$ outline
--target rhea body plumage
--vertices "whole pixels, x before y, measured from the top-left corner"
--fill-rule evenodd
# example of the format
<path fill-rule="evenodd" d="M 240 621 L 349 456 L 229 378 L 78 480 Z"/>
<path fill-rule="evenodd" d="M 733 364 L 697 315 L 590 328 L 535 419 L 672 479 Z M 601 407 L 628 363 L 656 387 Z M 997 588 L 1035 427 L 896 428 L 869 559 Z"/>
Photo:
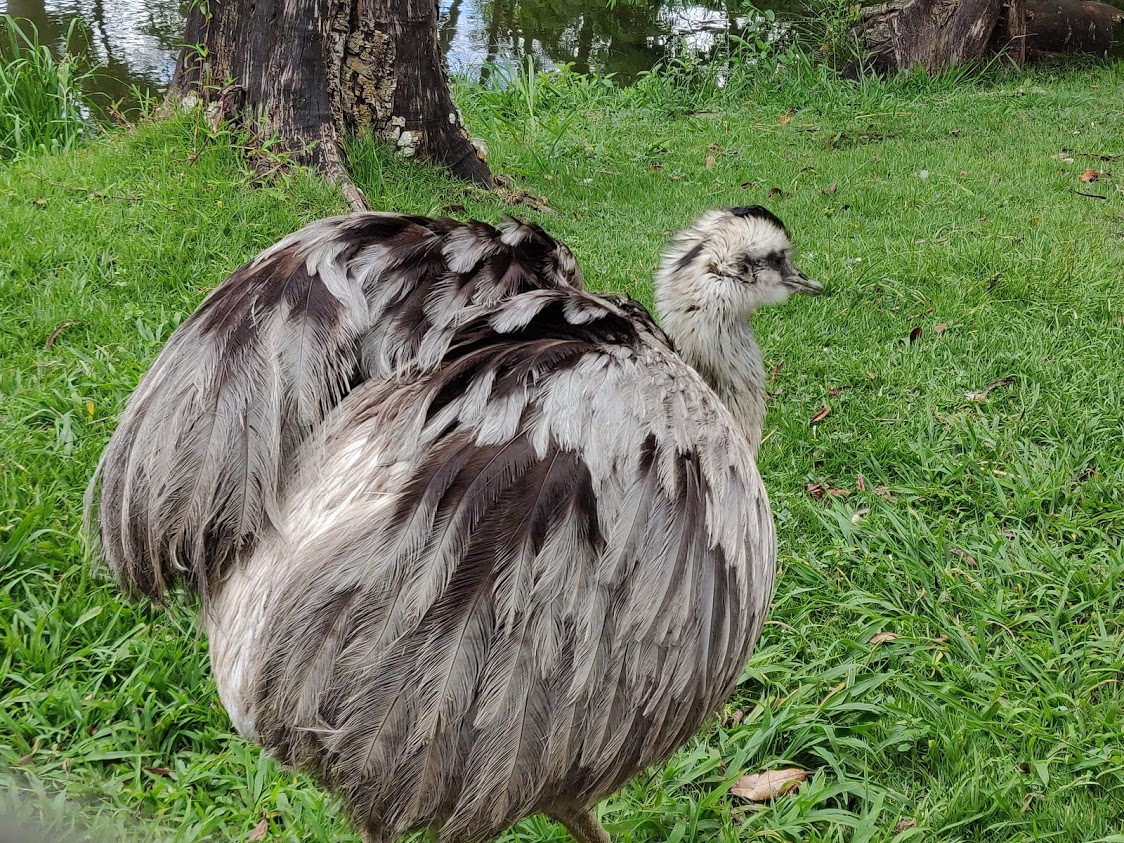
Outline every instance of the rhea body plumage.
<path fill-rule="evenodd" d="M 582 843 L 608 840 L 589 807 L 683 744 L 731 692 L 760 630 L 771 595 L 776 541 L 767 497 L 755 464 L 764 412 L 764 368 L 747 319 L 755 308 L 821 289 L 792 266 L 792 245 L 779 219 L 757 207 L 710 212 L 674 239 L 656 276 L 656 299 L 667 335 L 637 302 L 587 292 L 572 254 L 539 227 L 369 213 L 318 221 L 291 235 L 230 275 L 173 334 L 128 402 L 89 488 L 87 517 L 101 553 L 123 587 L 161 601 L 172 587 L 198 592 L 219 694 L 238 732 L 342 795 L 352 820 L 369 841 L 389 841 L 412 829 L 429 828 L 440 841 L 484 841 L 535 811 L 555 817 Z"/>

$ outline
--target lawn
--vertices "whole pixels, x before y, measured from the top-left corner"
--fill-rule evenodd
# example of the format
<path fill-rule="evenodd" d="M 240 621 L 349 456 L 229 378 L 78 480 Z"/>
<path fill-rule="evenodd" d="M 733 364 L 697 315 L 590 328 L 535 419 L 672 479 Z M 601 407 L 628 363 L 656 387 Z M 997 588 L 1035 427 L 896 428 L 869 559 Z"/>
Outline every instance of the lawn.
<path fill-rule="evenodd" d="M 615 841 L 1124 841 L 1124 95 L 1124 64 L 968 77 L 841 83 L 803 65 L 768 79 L 735 76 L 716 94 L 686 71 L 647 78 L 624 92 L 603 81 L 566 76 L 496 92 L 459 88 L 468 123 L 488 141 L 493 167 L 548 201 L 552 215 L 512 206 L 359 142 L 351 153 L 373 208 L 486 218 L 514 212 L 536 219 L 574 248 L 591 288 L 626 292 L 650 304 L 650 280 L 666 235 L 709 206 L 765 203 L 785 220 L 798 243 L 798 263 L 831 293 L 764 313 L 755 321 L 770 370 L 772 395 L 761 462 L 778 526 L 780 569 L 771 619 L 726 711 L 666 766 L 641 777 L 599 809 Z M 37 819 L 53 839 L 73 828 L 93 829 L 101 840 L 354 840 L 333 799 L 235 736 L 217 698 L 190 606 L 166 611 L 128 603 L 88 567 L 79 537 L 82 490 L 128 394 L 170 331 L 228 271 L 303 222 L 344 209 L 335 192 L 299 169 L 256 189 L 227 132 L 211 133 L 198 113 L 113 133 L 73 150 L 0 164 L 0 811 Z M 740 774 L 793 766 L 813 773 L 799 789 L 767 805 L 747 804 L 727 792 Z M 561 828 L 535 817 L 517 826 L 504 841 L 567 841 Z"/>

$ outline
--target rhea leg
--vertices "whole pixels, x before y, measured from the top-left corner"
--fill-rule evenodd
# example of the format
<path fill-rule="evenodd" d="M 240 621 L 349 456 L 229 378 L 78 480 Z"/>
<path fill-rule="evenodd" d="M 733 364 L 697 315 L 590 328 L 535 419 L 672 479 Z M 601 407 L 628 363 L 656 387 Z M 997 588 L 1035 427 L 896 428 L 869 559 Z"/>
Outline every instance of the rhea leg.
<path fill-rule="evenodd" d="M 563 825 L 577 843 L 611 843 L 609 836 L 594 814 L 592 807 L 557 805 L 545 813 L 553 819 Z"/>

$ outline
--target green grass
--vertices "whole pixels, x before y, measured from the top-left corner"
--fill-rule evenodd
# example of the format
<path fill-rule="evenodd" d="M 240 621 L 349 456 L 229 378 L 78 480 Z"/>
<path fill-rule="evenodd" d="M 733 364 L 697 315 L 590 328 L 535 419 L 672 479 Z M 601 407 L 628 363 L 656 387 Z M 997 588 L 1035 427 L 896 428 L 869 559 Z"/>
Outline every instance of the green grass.
<path fill-rule="evenodd" d="M 781 567 L 771 619 L 727 713 L 662 768 L 641 777 L 600 809 L 617 841 L 1124 841 L 1124 499 L 1124 179 L 1124 67 L 1116 64 L 1008 77 L 837 83 L 798 63 L 763 83 L 735 76 L 716 94 L 699 69 L 679 68 L 624 92 L 584 78 L 541 79 L 509 94 L 460 89 L 469 123 L 486 137 L 494 165 L 549 201 L 557 215 L 537 217 L 575 249 L 590 286 L 650 299 L 649 280 L 666 233 L 708 206 L 765 202 L 790 225 L 804 270 L 824 280 L 832 294 L 765 313 L 755 323 L 775 377 L 762 462 L 778 526 Z M 188 610 L 165 613 L 127 603 L 86 569 L 77 537 L 81 491 L 127 395 L 169 332 L 230 269 L 304 221 L 343 209 L 334 192 L 300 171 L 258 191 L 221 137 L 197 152 L 191 116 L 110 136 L 69 154 L 24 160 L 0 170 L 0 749 L 1 809 L 38 820 L 52 838 L 73 827 L 91 827 L 110 839 L 244 839 L 267 816 L 270 840 L 353 840 L 332 799 L 231 734 Z M 373 207 L 496 219 L 511 207 L 359 142 L 352 158 Z M 800 790 L 766 806 L 745 806 L 726 792 L 737 775 L 792 764 L 814 772 Z M 565 841 L 559 827 L 532 817 L 505 841 Z M 816 498 L 809 485 L 851 493 Z M 1103 172 L 1097 182 L 1078 181 L 1086 167 Z M 808 420 L 827 404 L 832 412 L 814 428 Z M 980 401 L 966 396 L 1005 378 Z"/>
<path fill-rule="evenodd" d="M 87 133 L 88 127 L 82 113 L 80 87 L 84 75 L 72 57 L 55 58 L 47 45 L 41 44 L 34 26 L 26 21 L 18 21 L 7 15 L 0 17 L 0 161 L 21 155 L 67 149 Z"/>

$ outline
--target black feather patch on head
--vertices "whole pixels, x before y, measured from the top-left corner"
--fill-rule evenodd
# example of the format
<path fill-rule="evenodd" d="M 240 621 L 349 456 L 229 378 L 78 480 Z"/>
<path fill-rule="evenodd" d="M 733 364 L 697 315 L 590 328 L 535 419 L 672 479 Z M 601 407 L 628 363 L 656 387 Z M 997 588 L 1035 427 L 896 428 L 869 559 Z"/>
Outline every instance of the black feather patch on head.
<path fill-rule="evenodd" d="M 700 242 L 695 244 L 692 248 L 681 256 L 676 263 L 675 269 L 681 272 L 687 268 L 690 264 L 703 250 L 704 243 Z"/>
<path fill-rule="evenodd" d="M 736 216 L 756 218 L 766 220 L 779 227 L 787 235 L 788 233 L 785 224 L 774 214 L 765 207 L 757 205 L 751 206 L 742 206 L 729 209 L 730 213 Z"/>

